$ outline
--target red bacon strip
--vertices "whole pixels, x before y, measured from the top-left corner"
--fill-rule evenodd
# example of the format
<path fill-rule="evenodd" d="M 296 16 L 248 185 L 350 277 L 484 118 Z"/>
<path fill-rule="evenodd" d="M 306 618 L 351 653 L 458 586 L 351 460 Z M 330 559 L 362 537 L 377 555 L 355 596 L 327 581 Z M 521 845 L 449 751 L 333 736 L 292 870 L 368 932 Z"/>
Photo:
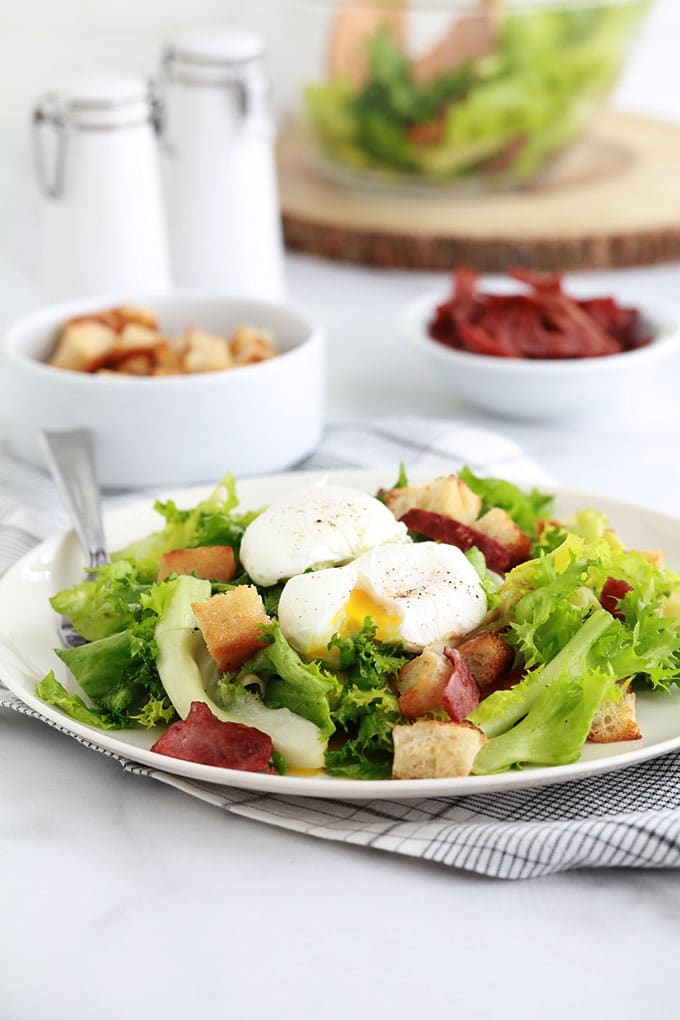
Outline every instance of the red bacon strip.
<path fill-rule="evenodd" d="M 451 675 L 443 692 L 442 699 L 443 707 L 453 722 L 461 723 L 479 704 L 481 699 L 479 687 L 467 666 L 461 653 L 455 648 L 446 648 L 443 653 L 453 666 Z"/>
<path fill-rule="evenodd" d="M 271 772 L 269 763 L 274 749 L 271 739 L 268 735 L 252 727 L 236 723 L 222 721 L 216 718 L 205 703 L 194 701 L 186 720 L 173 723 L 154 744 L 151 750 L 164 755 L 201 764 L 252 772 Z"/>
<path fill-rule="evenodd" d="M 507 358 L 550 359 L 568 359 L 603 356 L 633 349 L 648 344 L 651 338 L 643 332 L 638 309 L 621 307 L 611 296 L 579 301 L 564 293 L 559 274 L 543 275 L 519 268 L 511 270 L 509 275 L 530 288 L 530 293 L 492 294 L 479 292 L 477 273 L 462 266 L 453 273 L 453 296 L 437 307 L 428 328 L 430 336 L 442 343 L 459 350 Z"/>
<path fill-rule="evenodd" d="M 480 688 L 462 654 L 456 648 L 445 648 L 444 654 L 426 651 L 403 667 L 397 679 L 397 688 L 400 695 L 399 706 L 403 715 L 411 719 L 416 719 L 434 712 L 445 711 L 454 722 L 461 722 L 481 701 Z"/>
<path fill-rule="evenodd" d="M 453 545 L 465 552 L 475 545 L 484 554 L 488 568 L 496 573 L 504 573 L 512 567 L 514 560 L 513 552 L 494 539 L 480 531 L 444 515 L 438 513 L 417 508 L 411 508 L 400 519 L 410 531 L 435 541 Z"/>
<path fill-rule="evenodd" d="M 605 582 L 600 594 L 600 605 L 614 617 L 621 620 L 625 619 L 625 614 L 618 607 L 618 603 L 628 592 L 633 590 L 633 587 L 624 580 L 608 577 Z"/>

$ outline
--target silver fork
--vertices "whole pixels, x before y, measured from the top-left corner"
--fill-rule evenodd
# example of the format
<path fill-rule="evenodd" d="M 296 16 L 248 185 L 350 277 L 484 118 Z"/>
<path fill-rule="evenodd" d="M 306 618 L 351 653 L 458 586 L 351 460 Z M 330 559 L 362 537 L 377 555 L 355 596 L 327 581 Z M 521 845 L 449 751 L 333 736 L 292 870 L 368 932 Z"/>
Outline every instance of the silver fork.
<path fill-rule="evenodd" d="M 44 431 L 39 438 L 47 463 L 85 557 L 86 569 L 89 574 L 108 562 L 102 521 L 91 434 L 86 430 L 67 431 Z M 70 620 L 62 615 L 58 631 L 65 647 L 74 647 L 85 643 L 85 639 L 76 632 Z"/>

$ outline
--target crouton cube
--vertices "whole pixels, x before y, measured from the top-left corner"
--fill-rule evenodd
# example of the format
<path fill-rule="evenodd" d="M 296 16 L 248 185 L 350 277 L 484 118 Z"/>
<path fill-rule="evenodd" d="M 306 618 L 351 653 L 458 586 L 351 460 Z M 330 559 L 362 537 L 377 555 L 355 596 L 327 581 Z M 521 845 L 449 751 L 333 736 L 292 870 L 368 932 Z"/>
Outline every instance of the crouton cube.
<path fill-rule="evenodd" d="M 151 351 L 163 340 L 158 331 L 136 323 L 127 323 L 119 334 L 113 354 L 122 354 L 133 352 Z"/>
<path fill-rule="evenodd" d="M 508 549 L 512 556 L 513 565 L 526 561 L 531 555 L 531 542 L 529 538 L 505 511 L 499 508 L 493 508 L 475 521 L 474 527 Z"/>
<path fill-rule="evenodd" d="M 112 308 L 97 312 L 89 313 L 85 315 L 74 317 L 66 322 L 65 327 L 75 324 L 80 324 L 84 322 L 94 322 L 108 327 L 118 334 L 123 327 L 124 321 L 118 309 Z"/>
<path fill-rule="evenodd" d="M 234 365 L 239 366 L 256 363 L 274 357 L 278 352 L 272 334 L 267 331 L 250 326 L 242 326 L 230 337 L 229 346 Z"/>
<path fill-rule="evenodd" d="M 588 741 L 596 743 L 607 743 L 640 739 L 642 735 L 637 722 L 635 712 L 636 697 L 634 691 L 627 691 L 619 702 L 611 701 L 604 702 L 595 714 L 588 737 Z"/>
<path fill-rule="evenodd" d="M 394 779 L 415 779 L 461 777 L 470 775 L 476 755 L 487 739 L 480 729 L 470 723 L 441 722 L 432 720 L 420 720 L 409 725 L 396 725 L 393 730 L 394 752 L 392 775 Z"/>
<path fill-rule="evenodd" d="M 440 514 L 468 525 L 475 521 L 481 509 L 481 500 L 466 484 L 454 474 L 422 486 L 408 486 L 389 490 L 382 495 L 384 502 L 399 520 L 409 509 L 417 508 Z"/>
<path fill-rule="evenodd" d="M 48 360 L 50 364 L 56 367 L 78 371 L 89 372 L 98 369 L 116 344 L 117 335 L 111 328 L 98 322 L 82 320 L 83 321 L 68 323 L 61 332 L 55 350 Z"/>
<path fill-rule="evenodd" d="M 153 348 L 154 364 L 153 371 L 155 375 L 164 375 L 181 374 L 183 370 L 182 362 L 180 356 L 167 339 L 162 338 L 158 344 Z"/>
<path fill-rule="evenodd" d="M 122 305 L 112 311 L 118 315 L 123 327 L 127 324 L 136 324 L 154 331 L 158 332 L 158 323 L 155 315 L 152 310 L 143 306 L 131 305 Z"/>
<path fill-rule="evenodd" d="M 444 655 L 429 649 L 425 651 L 402 666 L 396 679 L 396 685 L 399 696 L 399 707 L 403 715 L 413 719 L 442 708 L 442 697 L 453 670 L 452 664 Z"/>
<path fill-rule="evenodd" d="M 266 613 L 261 597 L 254 586 L 238 586 L 227 592 L 214 595 L 204 602 L 191 605 L 211 657 L 223 672 L 236 670 L 265 643 L 261 628 L 271 622 Z"/>
<path fill-rule="evenodd" d="M 112 362 L 111 366 L 118 373 L 140 376 L 148 376 L 152 374 L 154 361 L 152 355 L 144 352 L 131 353 Z"/>
<path fill-rule="evenodd" d="M 184 370 L 189 373 L 195 373 L 224 370 L 232 367 L 232 360 L 226 339 L 201 329 L 192 328 L 185 333 L 185 344 L 182 356 Z"/>
<path fill-rule="evenodd" d="M 640 554 L 653 566 L 659 569 L 663 568 L 665 564 L 665 554 L 664 550 L 658 549 L 649 549 L 645 550 L 639 550 Z"/>
<path fill-rule="evenodd" d="M 495 684 L 502 675 L 510 669 L 514 658 L 513 650 L 498 632 L 486 631 L 466 640 L 457 647 L 476 682 L 482 692 Z"/>
<path fill-rule="evenodd" d="M 233 549 L 228 545 L 174 549 L 162 555 L 157 575 L 157 582 L 162 581 L 171 574 L 194 574 L 200 578 L 225 582 L 232 581 L 236 574 L 236 564 Z"/>

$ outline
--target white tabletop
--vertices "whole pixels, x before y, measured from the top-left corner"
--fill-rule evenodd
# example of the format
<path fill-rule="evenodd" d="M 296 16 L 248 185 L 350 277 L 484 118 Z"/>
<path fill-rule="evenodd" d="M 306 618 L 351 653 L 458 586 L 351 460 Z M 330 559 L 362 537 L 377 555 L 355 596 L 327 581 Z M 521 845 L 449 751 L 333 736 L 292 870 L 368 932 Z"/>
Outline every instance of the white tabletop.
<path fill-rule="evenodd" d="M 674 981 L 680 920 L 677 873 L 584 871 L 522 883 L 500 883 L 381 853 L 297 836 L 234 817 L 146 779 L 124 773 L 116 763 L 25 717 L 6 712 L 0 716 L 1 859 L 0 1014 L 6 1020 L 211 1017 L 254 1018 L 441 1017 L 567 1018 L 604 1016 L 665 1018 L 678 1015 Z M 675 364 L 635 406 L 606 407 L 599 416 L 551 426 L 491 420 L 459 406 L 399 338 L 398 311 L 409 298 L 446 283 L 442 274 L 371 271 L 291 256 L 288 267 L 292 295 L 326 322 L 329 342 L 329 417 L 338 418 L 405 412 L 482 422 L 514 438 L 563 484 L 627 498 L 673 513 L 680 504 L 680 473 L 678 469 L 680 364 Z M 650 298 L 677 301 L 680 290 L 680 265 L 598 275 L 604 293 L 612 280 L 629 286 L 631 304 Z M 4 320 L 32 302 L 34 282 L 4 248 L 0 311 Z M 21 219 L 17 213 L 10 235 L 18 239 Z M 659 52 L 668 52 L 667 40 L 658 34 Z M 671 112 L 666 91 L 659 112 Z"/>

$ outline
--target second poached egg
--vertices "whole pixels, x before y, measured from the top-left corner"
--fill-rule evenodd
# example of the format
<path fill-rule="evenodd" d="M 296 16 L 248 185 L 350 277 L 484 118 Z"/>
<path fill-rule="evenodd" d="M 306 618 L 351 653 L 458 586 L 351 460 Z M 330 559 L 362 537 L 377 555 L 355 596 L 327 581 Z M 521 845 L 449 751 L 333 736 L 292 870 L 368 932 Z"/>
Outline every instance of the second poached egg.
<path fill-rule="evenodd" d="M 385 642 L 400 641 L 408 651 L 419 652 L 429 645 L 466 634 L 482 622 L 487 608 L 486 596 L 475 569 L 458 548 L 433 542 L 403 544 L 386 544 L 373 549 L 346 566 L 322 570 L 293 577 L 285 585 L 279 602 L 278 619 L 285 637 L 302 654 L 308 657 L 333 658 L 326 647 L 334 633 L 346 638 L 359 633 L 367 616 L 377 624 L 376 639 Z"/>

